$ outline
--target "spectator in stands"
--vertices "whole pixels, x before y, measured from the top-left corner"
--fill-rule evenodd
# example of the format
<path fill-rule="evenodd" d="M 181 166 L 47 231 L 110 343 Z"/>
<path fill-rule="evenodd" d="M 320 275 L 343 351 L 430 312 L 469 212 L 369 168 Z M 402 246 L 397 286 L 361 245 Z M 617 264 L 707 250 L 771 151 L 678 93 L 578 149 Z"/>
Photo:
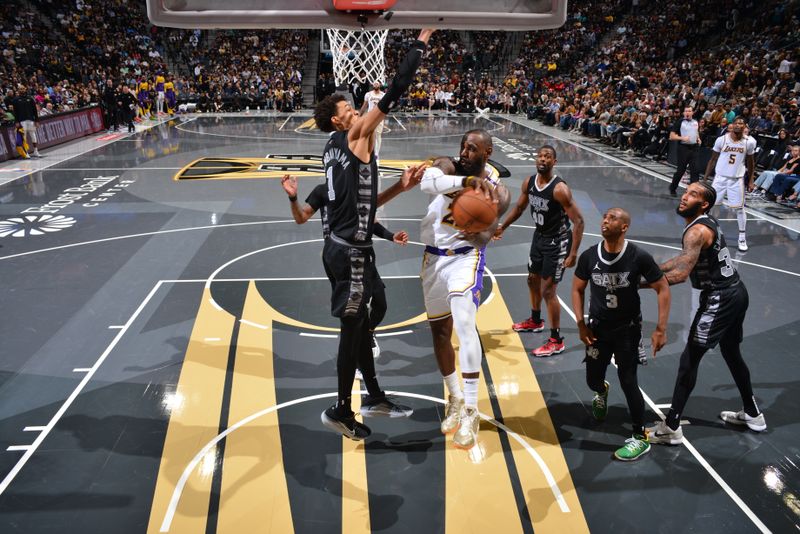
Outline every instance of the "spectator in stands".
<path fill-rule="evenodd" d="M 789 155 L 782 167 L 777 170 L 766 170 L 762 172 L 752 185 L 751 191 L 757 196 L 765 197 L 768 191 L 771 187 L 775 176 L 779 174 L 797 174 L 800 170 L 800 145 L 792 145 L 789 150 Z"/>

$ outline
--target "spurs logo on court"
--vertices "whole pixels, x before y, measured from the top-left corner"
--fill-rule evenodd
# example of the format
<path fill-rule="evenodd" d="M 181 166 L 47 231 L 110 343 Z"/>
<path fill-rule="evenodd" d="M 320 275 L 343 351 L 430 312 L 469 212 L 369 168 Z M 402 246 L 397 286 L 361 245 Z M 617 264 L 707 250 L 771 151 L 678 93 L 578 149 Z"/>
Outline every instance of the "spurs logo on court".
<path fill-rule="evenodd" d="M 57 215 L 45 215 L 37 216 L 29 215 L 27 216 L 15 217 L 5 220 L 0 220 L 0 237 L 17 237 L 36 236 L 61 231 L 74 225 L 77 221 L 72 217 Z"/>
<path fill-rule="evenodd" d="M 284 155 L 269 155 L 264 158 L 212 157 L 201 158 L 194 161 L 182 169 L 174 176 L 174 180 L 202 180 L 280 178 L 287 174 L 291 174 L 301 177 L 323 177 L 325 173 L 323 157 L 318 155 L 282 154 Z M 379 171 L 380 177 L 393 178 L 399 177 L 408 166 L 417 165 L 422 161 L 414 160 L 400 160 L 380 159 Z M 502 165 L 490 160 L 490 167 L 494 168 L 500 177 L 510 177 L 510 171 Z"/>
<path fill-rule="evenodd" d="M 629 287 L 630 283 L 628 279 L 630 274 L 629 272 L 621 272 L 617 273 L 592 273 L 592 280 L 595 285 L 601 286 L 612 291 L 619 288 Z"/>

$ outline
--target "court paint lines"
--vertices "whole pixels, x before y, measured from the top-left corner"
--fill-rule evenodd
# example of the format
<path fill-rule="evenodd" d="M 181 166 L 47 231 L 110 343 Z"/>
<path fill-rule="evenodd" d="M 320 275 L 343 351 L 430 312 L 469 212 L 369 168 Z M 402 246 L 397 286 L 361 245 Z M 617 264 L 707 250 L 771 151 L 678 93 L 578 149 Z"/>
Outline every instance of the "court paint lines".
<path fill-rule="evenodd" d="M 31 255 L 76 247 L 132 238 L 143 237 L 200 230 L 269 224 L 291 223 L 296 224 L 294 220 L 281 220 L 248 222 L 198 226 L 124 235 L 63 245 L 4 256 L 0 256 L 0 260 L 4 260 Z M 732 261 L 742 264 L 800 277 L 800 273 L 781 269 L 740 259 L 731 258 Z M 633 239 L 628 240 L 632 242 L 680 251 L 681 248 L 663 244 Z M 384 218 L 383 221 L 408 222 L 420 221 L 419 218 Z M 241 281 L 253 280 L 260 281 L 283 280 L 282 278 L 268 279 L 249 278 Z M 533 226 L 518 224 L 514 224 L 510 227 L 534 229 Z M 327 277 L 310 277 L 306 280 L 327 280 Z M 321 239 L 293 242 L 297 244 L 323 240 Z M 586 232 L 583 234 L 594 237 L 602 237 L 598 234 Z M 384 279 L 403 278 L 394 276 L 381 276 Z M 176 283 L 185 282 L 191 280 L 167 280 Z M 422 245 L 416 242 L 408 242 L 412 244 Z M 220 278 L 219 281 L 226 281 Z M 259 252 L 255 251 L 249 254 Z"/>
<path fill-rule="evenodd" d="M 509 121 L 528 128 L 552 139 L 569 144 L 589 152 L 619 163 L 665 182 L 671 183 L 671 179 L 644 167 L 621 159 L 581 144 L 566 138 L 558 137 L 543 131 L 534 126 L 520 122 L 511 117 L 505 117 Z M 770 218 L 756 211 L 749 208 L 745 208 L 746 213 L 760 219 L 764 220 L 798 234 L 798 230 L 778 221 Z M 679 184 L 679 187 L 685 188 L 684 184 Z"/>
<path fill-rule="evenodd" d="M 407 129 L 402 123 L 396 115 L 391 116 L 394 118 L 394 119 L 403 130 L 407 131 Z"/>
<path fill-rule="evenodd" d="M 321 334 L 302 332 L 298 334 L 303 337 L 327 338 L 331 338 L 333 339 L 338 338 L 338 334 Z"/>
<path fill-rule="evenodd" d="M 43 426 L 27 426 L 23 428 L 23 431 L 28 432 L 40 432 L 42 431 L 47 427 Z"/>
<path fill-rule="evenodd" d="M 91 371 L 91 368 L 73 368 L 72 372 L 77 373 L 87 373 Z"/>
<path fill-rule="evenodd" d="M 109 324 L 108 329 L 121 329 L 125 326 L 121 325 L 110 325 Z"/>
<path fill-rule="evenodd" d="M 246 319 L 240 319 L 240 323 L 249 325 L 259 329 L 266 330 L 269 328 L 268 326 L 259 324 L 248 320 Z"/>
<path fill-rule="evenodd" d="M 10 452 L 19 451 L 26 451 L 30 450 L 32 446 L 30 445 L 13 445 L 8 447 L 7 447 L 6 451 Z"/>
<path fill-rule="evenodd" d="M 281 131 L 282 131 L 284 127 L 292 117 L 292 115 L 288 115 L 286 119 L 281 125 L 278 130 Z"/>
<path fill-rule="evenodd" d="M 8 184 L 37 172 L 39 172 L 64 162 L 86 154 L 92 151 L 109 145 L 141 132 L 145 132 L 151 128 L 167 122 L 165 119 L 160 122 L 156 122 L 148 125 L 143 129 L 133 133 L 126 133 L 120 138 L 113 139 L 108 141 L 100 141 L 98 145 L 93 146 L 77 153 L 55 160 L 37 169 L 28 170 L 23 174 L 0 182 L 0 186 Z M 104 133 L 100 131 L 75 140 L 79 142 L 90 142 L 87 138 Z M 44 154 L 43 158 L 53 157 L 53 155 Z"/>
<path fill-rule="evenodd" d="M 385 333 L 381 333 L 375 334 L 375 337 L 388 337 L 402 335 L 409 334 L 415 332 L 412 330 L 404 330 L 402 331 Z"/>
<path fill-rule="evenodd" d="M 336 397 L 337 392 L 329 392 L 300 398 L 271 406 L 250 415 L 230 426 L 203 446 L 185 468 L 177 482 L 159 531 L 164 533 L 169 531 L 184 489 L 191 474 L 197 467 L 205 456 L 223 439 L 233 432 L 259 418 L 284 408 L 320 399 Z M 534 460 L 541 469 L 550 485 L 550 489 L 559 505 L 562 512 L 567 514 L 570 510 L 554 478 L 547 465 L 533 447 L 511 429 L 483 413 L 479 413 L 481 418 L 507 433 L 507 435 L 519 443 Z M 399 391 L 386 391 L 387 395 L 420 399 L 444 405 L 446 400 L 426 395 Z M 367 395 L 368 391 L 353 389 L 352 395 Z"/>
<path fill-rule="evenodd" d="M 773 271 L 793 276 L 800 277 L 800 273 L 786 270 L 778 268 L 734 258 L 730 258 L 732 262 Z M 627 241 L 657 247 L 679 251 L 683 248 L 648 241 L 626 238 Z M 588 232 L 584 232 L 584 235 L 593 237 L 602 238 L 601 234 L 596 234 Z M 511 227 L 518 226 L 522 228 L 534 229 L 534 226 L 520 225 L 515 224 Z"/>
<path fill-rule="evenodd" d="M 64 402 L 20 459 L 7 474 L 0 484 L 0 494 L 1 496 L 40 445 L 85 387 L 121 339 L 130 326 L 163 284 L 159 280 L 154 286 L 125 324 L 98 359 L 86 374 L 78 385 Z"/>
<path fill-rule="evenodd" d="M 731 499 L 753 523 L 762 533 L 770 533 L 770 531 L 758 517 L 705 459 L 694 446 L 690 443 L 688 439 L 684 436 L 682 443 L 697 461 L 728 495 Z M 663 412 L 644 391 L 640 386 L 644 400 L 661 419 L 665 421 L 666 417 Z M 569 306 L 558 296 L 558 300 L 562 307 L 573 320 L 577 323 L 576 316 Z"/>

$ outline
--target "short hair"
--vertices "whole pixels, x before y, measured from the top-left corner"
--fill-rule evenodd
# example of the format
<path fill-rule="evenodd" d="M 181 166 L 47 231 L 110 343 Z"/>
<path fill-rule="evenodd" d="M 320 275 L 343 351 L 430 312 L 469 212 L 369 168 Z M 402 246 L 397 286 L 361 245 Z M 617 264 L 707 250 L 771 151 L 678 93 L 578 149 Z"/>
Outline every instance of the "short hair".
<path fill-rule="evenodd" d="M 553 154 L 554 159 L 557 159 L 557 155 L 556 150 L 552 145 L 546 144 L 540 147 L 539 151 L 541 152 L 541 151 L 546 149 L 550 150 Z"/>
<path fill-rule="evenodd" d="M 336 93 L 327 96 L 318 103 L 314 111 L 314 119 L 317 126 L 322 132 L 331 132 L 336 129 L 331 120 L 337 113 L 338 103 L 346 100 L 343 94 Z"/>
<path fill-rule="evenodd" d="M 613 207 L 606 210 L 606 213 L 613 210 L 619 212 L 620 219 L 626 224 L 630 226 L 631 222 L 631 218 L 629 213 L 625 209 L 618 207 Z"/>
<path fill-rule="evenodd" d="M 703 213 L 707 213 L 716 204 L 717 196 L 717 192 L 715 188 L 709 183 L 705 181 L 697 181 L 699 182 L 694 182 L 703 188 L 703 197 L 709 204 L 708 208 L 703 211 Z"/>
<path fill-rule="evenodd" d="M 492 138 L 488 131 L 482 128 L 478 128 L 467 131 L 462 138 L 462 144 L 466 141 L 467 137 L 473 134 L 479 136 L 487 148 L 493 147 L 493 143 Z"/>
<path fill-rule="evenodd" d="M 741 121 L 747 123 L 742 115 L 738 115 L 733 119 L 732 123 L 733 122 Z"/>

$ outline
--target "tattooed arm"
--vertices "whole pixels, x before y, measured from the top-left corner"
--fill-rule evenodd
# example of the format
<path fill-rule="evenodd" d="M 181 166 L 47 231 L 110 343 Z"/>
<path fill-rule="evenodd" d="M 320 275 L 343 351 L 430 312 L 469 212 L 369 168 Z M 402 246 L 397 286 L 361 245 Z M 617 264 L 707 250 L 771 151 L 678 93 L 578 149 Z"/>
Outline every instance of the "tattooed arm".
<path fill-rule="evenodd" d="M 701 225 L 695 225 L 688 230 L 683 238 L 683 251 L 678 255 L 659 266 L 664 273 L 669 285 L 673 285 L 681 283 L 687 280 L 698 259 L 699 255 L 703 248 L 709 246 L 714 236 L 708 227 Z"/>

